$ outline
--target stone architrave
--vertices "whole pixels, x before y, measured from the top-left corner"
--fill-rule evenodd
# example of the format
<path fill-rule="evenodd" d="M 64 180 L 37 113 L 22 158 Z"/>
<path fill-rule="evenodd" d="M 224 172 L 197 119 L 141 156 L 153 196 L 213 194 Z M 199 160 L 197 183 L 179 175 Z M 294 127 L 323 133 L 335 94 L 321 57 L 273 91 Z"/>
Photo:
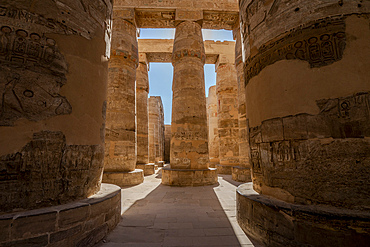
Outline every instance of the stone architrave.
<path fill-rule="evenodd" d="M 216 65 L 217 78 L 216 76 L 216 92 L 218 104 L 217 109 L 219 144 L 219 157 L 220 163 L 216 165 L 217 171 L 220 174 L 232 174 L 232 167 L 239 165 L 239 137 L 238 114 L 238 91 L 237 78 L 235 66 L 233 63 L 224 63 L 220 59 Z"/>
<path fill-rule="evenodd" d="M 210 167 L 216 167 L 217 164 L 219 164 L 219 145 L 218 126 L 217 103 L 216 90 L 216 86 L 210 86 L 207 100 L 208 118 L 208 128 L 209 130 L 208 139 L 209 155 Z"/>
<path fill-rule="evenodd" d="M 208 145 L 208 135 L 206 109 L 206 104 L 203 66 L 205 62 L 205 55 L 200 24 L 189 21 L 184 21 L 179 24 L 176 29 L 172 59 L 172 63 L 174 67 L 173 92 L 172 122 L 171 127 L 171 138 L 170 167 L 165 167 L 162 171 L 162 184 L 177 186 L 197 186 L 208 185 L 217 183 L 217 174 L 214 168 L 209 168 Z"/>
<path fill-rule="evenodd" d="M 249 184 L 242 185 L 238 190 L 238 222 L 246 232 L 270 246 L 367 246 L 369 242 L 370 202 L 370 106 L 370 48 L 369 44 L 370 36 L 370 2 L 350 0 L 346 1 L 318 1 L 306 0 L 267 2 L 260 5 L 258 1 L 240 0 L 241 29 L 245 62 L 244 66 L 246 97 L 246 115 L 249 125 L 249 145 L 251 156 L 253 187 Z M 266 224 L 267 219 L 274 224 Z"/>
<path fill-rule="evenodd" d="M 149 153 L 148 120 L 148 100 L 149 86 L 148 71 L 149 65 L 146 58 L 146 54 L 139 54 L 139 64 L 136 70 L 136 113 L 137 147 L 137 155 L 136 168 L 144 170 L 144 175 L 151 175 L 155 173 L 155 169 L 154 164 L 149 164 Z"/>
<path fill-rule="evenodd" d="M 121 186 L 125 186 L 139 184 L 143 182 L 143 171 L 140 169 L 136 169 L 136 153 L 135 96 L 136 88 L 135 84 L 136 76 L 136 69 L 138 65 L 138 54 L 137 31 L 134 21 L 134 17 L 132 11 L 124 9 L 114 9 L 113 16 L 114 20 L 112 42 L 111 59 L 109 63 L 107 109 L 105 149 L 105 164 L 103 178 L 103 182 L 112 183 Z"/>
<path fill-rule="evenodd" d="M 242 43 L 241 39 L 240 28 L 234 30 L 236 42 L 235 49 L 235 65 L 237 73 L 238 99 L 238 115 L 239 137 L 239 165 L 232 168 L 232 179 L 236 181 L 243 182 L 251 182 L 250 156 L 249 140 L 248 135 L 249 131 L 247 126 L 246 115 L 246 107 L 245 103 L 246 99 L 245 93 L 244 76 L 242 54 Z"/>

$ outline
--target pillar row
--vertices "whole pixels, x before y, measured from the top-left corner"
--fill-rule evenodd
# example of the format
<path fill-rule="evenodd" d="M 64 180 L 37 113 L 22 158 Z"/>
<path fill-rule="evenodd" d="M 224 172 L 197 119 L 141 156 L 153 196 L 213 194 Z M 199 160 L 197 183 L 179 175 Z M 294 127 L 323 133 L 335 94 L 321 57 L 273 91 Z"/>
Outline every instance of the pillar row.
<path fill-rule="evenodd" d="M 206 110 L 206 104 L 204 78 L 204 73 L 205 53 L 201 30 L 201 26 L 195 22 L 185 21 L 177 25 L 172 56 L 172 63 L 174 67 L 172 120 L 171 129 L 171 136 L 170 167 L 164 168 L 163 171 L 162 183 L 167 185 L 186 186 L 195 186 L 213 184 L 217 182 L 217 177 L 215 169 L 209 168 L 208 145 L 208 132 Z"/>
<path fill-rule="evenodd" d="M 219 63 L 216 69 L 217 74 L 216 81 L 216 92 L 218 104 L 217 108 L 219 143 L 219 156 L 220 164 L 217 165 L 217 172 L 221 174 L 232 174 L 232 167 L 239 165 L 239 140 L 238 113 L 238 90 L 236 71 L 234 64 L 230 63 Z"/>
<path fill-rule="evenodd" d="M 121 186 L 137 184 L 143 182 L 143 171 L 139 169 L 135 170 L 136 164 L 136 139 L 135 116 L 135 95 L 136 89 L 135 85 L 136 75 L 136 69 L 138 65 L 138 54 L 137 31 L 133 21 L 123 18 L 124 10 L 119 10 L 115 9 L 113 15 L 114 20 L 112 42 L 111 59 L 109 63 L 108 88 L 106 126 L 105 153 L 105 165 L 103 179 L 104 182 L 111 183 Z"/>

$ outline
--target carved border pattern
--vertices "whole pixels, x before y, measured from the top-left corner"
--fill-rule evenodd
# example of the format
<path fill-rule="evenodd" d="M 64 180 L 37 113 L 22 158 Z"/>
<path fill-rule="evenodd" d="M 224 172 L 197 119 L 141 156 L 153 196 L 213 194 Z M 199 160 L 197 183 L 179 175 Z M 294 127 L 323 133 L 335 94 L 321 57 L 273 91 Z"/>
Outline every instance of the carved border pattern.
<path fill-rule="evenodd" d="M 296 59 L 306 61 L 310 64 L 311 68 L 316 68 L 332 64 L 333 63 L 342 59 L 343 54 L 346 44 L 345 23 L 343 17 L 331 17 L 314 22 L 303 28 L 299 28 L 288 32 L 282 37 L 277 40 L 273 41 L 261 46 L 258 50 L 258 54 L 247 59 L 244 66 L 245 75 L 245 87 L 251 79 L 259 74 L 264 68 L 281 60 L 289 60 Z"/>

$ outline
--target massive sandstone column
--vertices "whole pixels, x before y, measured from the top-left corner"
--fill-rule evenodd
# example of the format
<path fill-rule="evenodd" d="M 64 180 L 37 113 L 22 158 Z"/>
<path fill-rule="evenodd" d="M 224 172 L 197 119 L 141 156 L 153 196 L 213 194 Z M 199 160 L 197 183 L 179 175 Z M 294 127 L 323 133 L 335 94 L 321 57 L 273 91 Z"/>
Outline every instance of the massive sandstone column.
<path fill-rule="evenodd" d="M 105 163 L 103 179 L 104 182 L 111 183 L 121 186 L 139 184 L 143 182 L 143 171 L 140 169 L 135 169 L 136 165 L 136 140 L 135 117 L 135 96 L 136 88 L 135 84 L 136 76 L 136 69 L 138 65 L 138 54 L 137 31 L 136 27 L 131 16 L 127 16 L 129 10 L 121 9 L 115 9 L 113 15 L 114 20 L 113 30 L 111 59 L 109 63 L 109 73 L 107 107 L 106 136 L 105 143 Z"/>
<path fill-rule="evenodd" d="M 243 229 L 270 246 L 367 246 L 370 240 L 369 224 L 370 216 L 370 182 L 370 82 L 370 45 L 370 1 L 341 1 L 305 0 L 273 2 L 262 5 L 257 1 L 240 0 L 244 49 L 247 117 L 250 127 L 249 138 L 253 176 L 253 189 L 245 185 L 238 188 L 238 220 Z"/>
<path fill-rule="evenodd" d="M 108 65 L 111 29 L 112 1 L 100 2 L 87 0 L 82 3 L 71 0 L 64 0 L 62 4 L 55 1 L 47 1 L 9 0 L 0 2 L 0 216 L 0 246 L 63 246 L 67 243 L 71 246 L 83 245 L 88 246 L 99 240 L 118 223 L 120 215 L 120 191 L 117 186 L 101 184 L 104 153 L 104 134 Z M 69 216 L 78 214 L 82 216 L 77 219 L 83 226 L 88 220 L 95 223 L 89 227 L 77 227 Z M 93 233 L 100 229 L 105 229 L 98 235 Z M 99 200 L 94 196 L 99 191 Z M 99 203 L 110 201 L 103 206 Z M 73 236 L 63 232 L 73 232 Z"/>
<path fill-rule="evenodd" d="M 148 98 L 149 86 L 148 71 L 149 65 L 144 52 L 139 55 L 139 63 L 138 67 L 136 71 L 136 123 L 137 139 L 136 143 L 137 147 L 137 155 L 136 168 L 144 170 L 144 175 L 149 175 L 154 174 L 155 170 L 154 168 L 154 164 L 149 164 L 149 153 L 148 130 Z"/>
<path fill-rule="evenodd" d="M 159 135 L 158 129 L 159 131 L 159 119 L 160 111 L 158 103 L 158 98 L 155 96 L 151 96 L 149 99 L 149 109 L 148 107 L 149 115 L 149 161 L 150 163 L 154 163 L 156 162 L 156 158 L 159 154 L 159 150 L 158 146 L 159 142 L 158 141 Z"/>
<path fill-rule="evenodd" d="M 208 139 L 209 157 L 210 165 L 211 167 L 215 167 L 219 162 L 219 145 L 218 126 L 217 107 L 216 86 L 210 86 L 207 101 L 207 106 L 208 112 L 207 110 L 208 118 Z"/>
<path fill-rule="evenodd" d="M 235 52 L 235 63 L 237 75 L 238 102 L 238 112 L 239 140 L 239 165 L 232 168 L 232 179 L 236 181 L 243 182 L 251 182 L 250 156 L 250 151 L 248 139 L 248 130 L 246 118 L 246 108 L 245 83 L 243 67 L 242 52 L 242 43 L 241 39 L 240 28 L 233 31 L 236 39 Z"/>
<path fill-rule="evenodd" d="M 238 166 L 239 162 L 239 140 L 238 113 L 238 91 L 237 78 L 235 66 L 233 63 L 224 63 L 220 59 L 216 65 L 217 78 L 216 76 L 216 92 L 218 104 L 217 112 L 218 122 L 219 146 L 219 156 L 220 164 L 215 165 L 219 174 L 232 174 L 232 166 Z"/>
<path fill-rule="evenodd" d="M 217 177 L 215 169 L 209 168 L 208 145 L 208 136 L 204 79 L 204 69 L 205 55 L 200 24 L 189 21 L 184 21 L 177 26 L 172 57 L 172 63 L 174 67 L 173 92 L 172 122 L 171 127 L 171 142 L 170 167 L 163 168 L 162 183 L 167 185 L 184 186 L 188 186 L 207 185 L 217 183 Z"/>

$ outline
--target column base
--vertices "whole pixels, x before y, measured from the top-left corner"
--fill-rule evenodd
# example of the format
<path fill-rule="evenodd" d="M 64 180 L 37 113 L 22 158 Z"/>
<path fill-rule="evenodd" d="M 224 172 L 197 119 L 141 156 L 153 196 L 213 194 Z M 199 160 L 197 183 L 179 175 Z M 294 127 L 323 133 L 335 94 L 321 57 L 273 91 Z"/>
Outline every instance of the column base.
<path fill-rule="evenodd" d="M 144 176 L 146 176 L 151 175 L 155 173 L 155 164 L 153 163 L 150 163 L 146 164 L 138 164 L 136 165 L 136 169 L 142 169 L 144 172 Z"/>
<path fill-rule="evenodd" d="M 218 164 L 216 164 L 217 172 L 219 174 L 231 175 L 232 174 L 232 170 L 233 166 L 224 165 Z"/>
<path fill-rule="evenodd" d="M 121 214 L 121 189 L 117 186 L 110 184 L 102 184 L 101 189 L 98 193 L 88 198 L 70 203 L 51 207 L 1 215 L 0 220 L 1 225 L 0 238 L 0 246 L 93 246 L 107 235 L 112 230 L 116 227 L 120 220 Z"/>
<path fill-rule="evenodd" d="M 251 176 L 251 169 L 249 168 L 237 166 L 233 166 L 235 167 L 232 167 L 232 178 L 234 181 L 241 182 L 250 182 L 252 181 Z"/>
<path fill-rule="evenodd" d="M 301 205 L 289 203 L 259 194 L 253 190 L 252 183 L 241 184 L 237 189 L 237 219 L 239 224 L 245 233 L 262 242 L 267 246 L 285 247 L 304 246 L 334 246 L 338 247 L 357 246 L 367 246 L 370 242 L 370 213 L 357 210 L 350 210 L 321 205 Z"/>
<path fill-rule="evenodd" d="M 135 185 L 143 183 L 144 179 L 144 171 L 141 169 L 135 169 L 134 171 L 128 172 L 104 172 L 103 175 L 103 182 L 117 185 L 121 187 Z"/>
<path fill-rule="evenodd" d="M 157 167 L 164 167 L 164 161 L 156 161 L 155 164 L 159 166 Z"/>
<path fill-rule="evenodd" d="M 162 169 L 162 184 L 172 186 L 203 186 L 212 185 L 218 183 L 218 179 L 216 169 L 214 168 L 205 169 L 199 170 L 193 169 L 195 170 L 185 169 L 173 169 L 169 166 L 167 166 Z"/>

